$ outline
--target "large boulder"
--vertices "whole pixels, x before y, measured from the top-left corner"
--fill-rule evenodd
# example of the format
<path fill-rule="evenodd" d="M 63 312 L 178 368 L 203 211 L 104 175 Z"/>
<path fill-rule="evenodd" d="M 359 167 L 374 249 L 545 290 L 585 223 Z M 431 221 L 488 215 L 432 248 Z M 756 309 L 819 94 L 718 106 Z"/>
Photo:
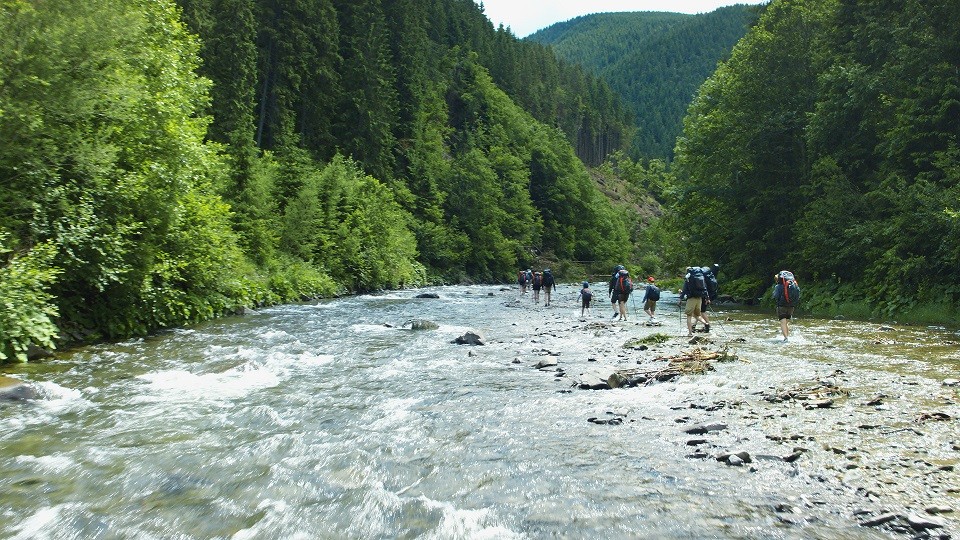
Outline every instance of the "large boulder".
<path fill-rule="evenodd" d="M 20 401 L 34 399 L 38 396 L 36 392 L 28 383 L 18 379 L 0 375 L 0 402 L 7 401 Z"/>

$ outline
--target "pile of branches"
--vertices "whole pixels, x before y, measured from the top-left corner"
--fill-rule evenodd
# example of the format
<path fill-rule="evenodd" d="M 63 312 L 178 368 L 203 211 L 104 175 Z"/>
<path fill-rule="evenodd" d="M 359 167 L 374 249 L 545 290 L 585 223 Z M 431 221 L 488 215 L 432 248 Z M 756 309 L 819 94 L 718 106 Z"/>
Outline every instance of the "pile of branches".
<path fill-rule="evenodd" d="M 666 366 L 658 369 L 637 368 L 618 370 L 609 377 L 608 383 L 611 388 L 630 387 L 648 385 L 655 381 L 663 382 L 671 380 L 682 375 L 701 374 L 714 369 L 712 362 L 717 361 L 730 361 L 738 359 L 735 355 L 730 354 L 726 348 L 719 351 L 706 351 L 698 347 L 689 352 L 685 351 L 675 356 L 656 358 L 655 362 L 667 362 Z"/>
<path fill-rule="evenodd" d="M 828 408 L 832 407 L 834 400 L 840 398 L 849 396 L 849 391 L 842 388 L 832 381 L 817 379 L 811 383 L 799 385 L 793 388 L 784 390 L 778 390 L 771 394 L 764 396 L 763 400 L 773 403 L 780 403 L 788 401 L 795 402 L 803 402 L 804 407 L 809 409 L 816 408 Z"/>

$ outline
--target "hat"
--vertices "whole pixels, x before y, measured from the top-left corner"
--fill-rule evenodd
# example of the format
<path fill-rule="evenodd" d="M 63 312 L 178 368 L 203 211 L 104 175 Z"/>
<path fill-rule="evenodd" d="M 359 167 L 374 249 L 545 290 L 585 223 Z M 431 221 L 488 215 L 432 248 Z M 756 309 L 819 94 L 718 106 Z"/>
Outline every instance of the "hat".
<path fill-rule="evenodd" d="M 583 288 L 587 288 L 589 287 L 589 283 L 586 281 L 585 280 L 582 284 Z"/>
<path fill-rule="evenodd" d="M 656 279 L 652 276 L 649 276 L 647 279 L 648 282 L 654 282 L 655 280 Z"/>

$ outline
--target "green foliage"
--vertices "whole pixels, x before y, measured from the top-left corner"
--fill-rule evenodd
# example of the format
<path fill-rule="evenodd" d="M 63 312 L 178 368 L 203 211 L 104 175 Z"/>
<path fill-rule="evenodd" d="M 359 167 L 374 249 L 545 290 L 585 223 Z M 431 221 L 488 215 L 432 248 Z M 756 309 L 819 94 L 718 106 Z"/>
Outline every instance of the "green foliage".
<path fill-rule="evenodd" d="M 54 320 L 59 315 L 53 297 L 49 292 L 50 285 L 55 282 L 60 270 L 52 265 L 56 251 L 54 246 L 49 243 L 38 245 L 25 254 L 15 255 L 7 243 L 9 235 L 4 232 L 0 234 L 0 256 L 5 260 L 0 269 L 0 348 L 0 361 L 16 360 L 26 361 L 29 348 L 35 346 L 50 349 L 55 348 L 54 340 L 58 333 Z"/>
<path fill-rule="evenodd" d="M 825 291 L 810 302 L 819 309 L 831 310 L 846 306 L 868 306 L 873 315 L 888 317 L 923 306 L 960 298 L 960 287 L 948 278 L 960 264 L 956 242 L 960 141 L 960 78 L 955 65 L 960 53 L 960 31 L 953 22 L 960 14 L 957 2 L 907 0 L 868 9 L 851 0 L 785 0 L 772 2 L 755 28 L 736 47 L 731 58 L 702 86 L 685 122 L 685 131 L 677 146 L 678 196 L 675 226 L 740 277 L 761 276 L 784 266 L 811 277 L 811 283 Z M 711 238 L 699 230 L 680 229 L 697 218 L 724 232 Z"/>

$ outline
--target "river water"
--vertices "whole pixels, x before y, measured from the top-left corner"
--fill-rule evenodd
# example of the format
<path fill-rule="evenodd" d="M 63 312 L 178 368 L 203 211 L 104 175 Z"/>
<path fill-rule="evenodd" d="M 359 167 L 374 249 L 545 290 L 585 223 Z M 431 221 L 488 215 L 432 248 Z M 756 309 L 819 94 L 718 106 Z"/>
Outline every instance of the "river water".
<path fill-rule="evenodd" d="M 0 403 L 0 538 L 706 538 L 888 538 L 918 531 L 934 536 L 955 533 L 960 501 L 955 465 L 960 455 L 958 388 L 943 384 L 960 370 L 960 336 L 947 329 L 903 326 L 881 331 L 878 324 L 799 318 L 791 343 L 779 343 L 777 323 L 770 314 L 725 307 L 714 313 L 713 346 L 727 344 L 739 360 L 717 364 L 714 371 L 635 388 L 583 390 L 573 386 L 578 373 L 596 366 L 627 368 L 688 348 L 674 299 L 668 293 L 660 303 L 662 327 L 641 326 L 634 306 L 628 322 L 611 322 L 609 306 L 601 302 L 581 320 L 574 286 L 561 286 L 549 308 L 496 286 L 430 288 L 440 299 L 416 299 L 417 290 L 271 308 L 145 339 L 83 348 L 38 362 L 4 368 L 8 375 L 28 381 L 38 394 L 35 400 Z M 803 402 L 771 397 L 826 381 L 845 392 L 831 408 L 805 408 Z M 644 350 L 623 348 L 624 342 L 656 332 L 671 336 L 667 343 Z M 715 460 L 717 454 L 748 451 L 753 462 L 737 468 Z M 483 336 L 484 346 L 455 345 L 450 341 L 470 330 Z M 683 429 L 712 421 L 728 428 L 693 437 Z M 933 518 L 934 528 L 903 526 L 905 515 Z M 862 523 L 887 512 L 901 517 L 877 528 Z M 551 356 L 563 371 L 537 370 L 532 364 Z M 436 330 L 410 330 L 410 320 L 433 320 Z M 622 424 L 596 424 L 587 418 L 622 419 Z M 796 451 L 803 455 L 791 464 L 780 459 Z"/>

